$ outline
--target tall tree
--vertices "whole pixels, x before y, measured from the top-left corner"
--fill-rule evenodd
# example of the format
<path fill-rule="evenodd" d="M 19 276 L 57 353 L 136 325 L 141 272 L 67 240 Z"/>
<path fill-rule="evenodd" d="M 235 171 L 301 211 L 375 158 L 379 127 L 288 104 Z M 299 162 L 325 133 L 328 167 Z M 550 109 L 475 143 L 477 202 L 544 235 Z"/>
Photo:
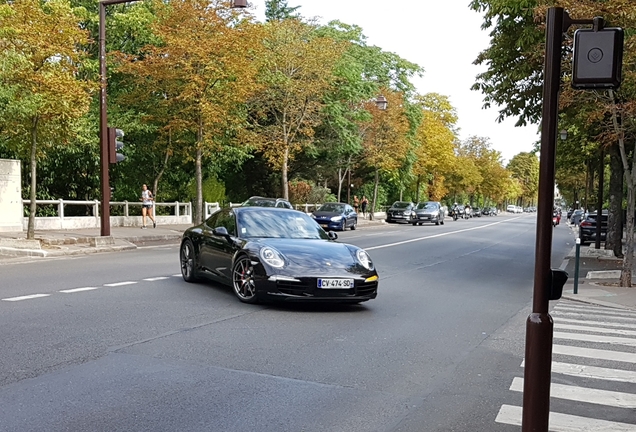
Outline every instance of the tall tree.
<path fill-rule="evenodd" d="M 227 2 L 219 0 L 197 0 L 167 3 L 157 0 L 154 6 L 157 12 L 157 21 L 152 25 L 156 36 L 161 41 L 160 45 L 147 45 L 139 55 L 124 55 L 120 70 L 127 75 L 146 91 L 146 98 L 156 104 L 156 113 L 169 113 L 164 130 L 167 137 L 178 134 L 181 138 L 182 154 L 194 160 L 195 167 L 196 191 L 195 222 L 201 222 L 203 218 L 203 160 L 213 155 L 217 158 L 226 151 L 238 158 L 247 156 L 238 137 L 244 125 L 244 104 L 257 88 L 255 83 L 256 69 L 253 59 L 260 48 L 260 34 L 257 27 L 247 19 L 236 22 L 235 15 L 227 7 Z M 137 94 L 143 98 L 143 92 Z"/>
<path fill-rule="evenodd" d="M 364 136 L 364 162 L 373 169 L 375 176 L 373 200 L 371 204 L 371 214 L 373 215 L 377 208 L 379 177 L 381 171 L 390 172 L 399 169 L 402 165 L 410 149 L 409 131 L 411 127 L 406 110 L 406 102 L 403 94 L 386 89 L 382 89 L 382 94 L 387 98 L 388 106 L 386 110 L 380 109 L 373 100 L 365 104 L 366 108 L 371 114 L 371 120 L 363 124 Z"/>
<path fill-rule="evenodd" d="M 80 27 L 78 17 L 67 0 L 52 0 L 45 2 L 34 0 L 22 0 L 0 4 L 0 88 L 4 88 L 0 93 L 6 97 L 0 107 L 0 129 L 6 132 L 20 155 L 29 154 L 30 176 L 30 207 L 27 238 L 34 239 L 34 219 L 36 214 L 37 160 L 44 156 L 46 147 L 69 139 L 73 129 L 70 124 L 89 110 L 91 83 L 77 78 L 78 69 L 85 58 L 85 52 L 80 48 L 88 42 L 88 33 Z"/>
<path fill-rule="evenodd" d="M 289 7 L 286 0 L 265 0 L 265 15 L 267 21 L 280 21 L 291 18 L 299 18 L 299 15 L 294 13 L 301 6 Z"/>
<path fill-rule="evenodd" d="M 520 152 L 511 159 L 506 168 L 512 173 L 512 176 L 518 180 L 522 188 L 522 195 L 520 196 L 522 200 L 522 205 L 530 202 L 535 199 L 538 191 L 539 167 L 539 161 L 536 154 L 528 152 Z"/>
<path fill-rule="evenodd" d="M 282 194 L 285 199 L 289 199 L 288 175 L 290 163 L 297 154 L 312 143 L 315 129 L 323 121 L 324 94 L 329 90 L 335 81 L 334 68 L 347 45 L 330 38 L 319 35 L 314 27 L 295 19 L 288 19 L 281 21 L 271 21 L 265 25 L 264 52 L 260 62 L 259 81 L 263 89 L 253 98 L 250 105 L 254 119 L 254 133 L 259 137 L 255 144 L 275 169 L 281 171 L 282 181 L 281 186 Z"/>
<path fill-rule="evenodd" d="M 455 145 L 457 140 L 456 131 L 457 114 L 446 96 L 430 93 L 416 98 L 416 102 L 423 112 L 423 118 L 418 127 L 415 141 L 416 145 L 414 151 L 417 159 L 413 167 L 413 171 L 416 178 L 416 200 L 420 201 L 420 184 L 423 179 L 428 183 L 428 199 L 439 201 L 447 192 L 446 179 L 456 164 Z"/>

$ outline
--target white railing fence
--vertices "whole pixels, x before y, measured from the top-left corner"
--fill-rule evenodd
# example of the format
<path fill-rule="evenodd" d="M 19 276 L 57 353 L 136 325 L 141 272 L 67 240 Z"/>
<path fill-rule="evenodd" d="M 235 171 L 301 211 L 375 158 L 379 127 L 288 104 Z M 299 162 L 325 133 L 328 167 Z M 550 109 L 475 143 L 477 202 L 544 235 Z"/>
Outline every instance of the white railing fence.
<path fill-rule="evenodd" d="M 86 201 L 57 199 L 59 200 L 36 200 L 37 206 L 52 206 L 56 208 L 55 215 L 49 216 L 36 216 L 35 221 L 35 230 L 99 228 L 100 224 L 99 211 L 101 204 L 99 200 Z M 140 226 L 142 222 L 141 213 L 142 202 L 120 201 L 122 202 L 110 202 L 111 210 L 110 222 L 112 227 L 121 226 Z M 153 203 L 154 211 L 159 207 L 170 208 L 169 215 L 158 215 L 153 211 L 158 224 L 166 225 L 183 224 L 192 224 L 192 202 L 175 202 Z M 90 208 L 90 214 L 69 216 L 65 215 L 65 209 L 69 206 L 82 206 Z M 220 202 L 204 202 L 205 219 L 221 208 Z M 295 209 L 307 213 L 313 212 L 322 205 L 305 203 L 293 205 Z M 23 217 L 23 229 L 26 230 L 28 226 L 28 217 Z M 22 200 L 24 208 L 30 206 L 30 200 Z M 241 203 L 229 203 L 229 207 L 239 207 Z"/>
<path fill-rule="evenodd" d="M 35 230 L 96 228 L 100 226 L 99 209 L 101 204 L 99 200 L 86 201 L 57 199 L 59 200 L 35 200 L 38 206 L 52 205 L 56 207 L 56 216 L 36 216 L 35 221 Z M 111 226 L 141 226 L 141 210 L 142 202 L 133 202 L 123 201 L 121 202 L 109 202 L 114 213 L 123 213 L 123 215 L 110 215 Z M 192 224 L 192 204 L 188 202 L 157 203 L 153 203 L 154 211 L 158 207 L 172 208 L 169 215 L 156 215 L 156 211 L 152 212 L 158 224 L 170 225 L 175 224 Z M 65 210 L 66 206 L 90 206 L 92 214 L 79 216 L 65 216 Z M 23 217 L 23 228 L 26 229 L 28 225 L 28 217 Z M 22 200 L 23 206 L 30 206 L 31 200 Z M 138 207 L 140 211 L 134 211 L 135 215 L 130 214 L 131 207 Z M 118 208 L 123 210 L 117 212 Z"/>

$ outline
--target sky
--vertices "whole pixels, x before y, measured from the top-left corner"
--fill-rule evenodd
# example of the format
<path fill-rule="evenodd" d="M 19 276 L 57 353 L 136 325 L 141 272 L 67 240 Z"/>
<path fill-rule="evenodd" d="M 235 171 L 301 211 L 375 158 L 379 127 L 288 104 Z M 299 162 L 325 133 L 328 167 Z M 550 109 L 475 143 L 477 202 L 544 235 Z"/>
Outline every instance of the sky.
<path fill-rule="evenodd" d="M 321 24 L 336 19 L 346 23 L 359 25 L 367 37 L 367 43 L 397 54 L 401 57 L 424 68 L 423 77 L 412 79 L 419 94 L 434 92 L 446 95 L 457 111 L 458 117 L 459 136 L 462 141 L 471 136 L 488 137 L 496 150 L 500 151 L 504 160 L 508 161 L 517 153 L 532 150 L 534 143 L 540 139 L 536 124 L 525 127 L 515 127 L 516 118 L 510 118 L 501 123 L 497 123 L 498 112 L 497 108 L 483 109 L 483 93 L 471 90 L 475 76 L 486 68 L 472 64 L 479 53 L 489 46 L 489 31 L 481 30 L 482 16 L 468 7 L 469 0 L 417 0 L 403 1 L 391 0 L 288 0 L 288 7 L 300 6 L 297 12 L 306 18 L 316 17 Z M 250 0 L 258 20 L 264 21 L 265 0 Z"/>

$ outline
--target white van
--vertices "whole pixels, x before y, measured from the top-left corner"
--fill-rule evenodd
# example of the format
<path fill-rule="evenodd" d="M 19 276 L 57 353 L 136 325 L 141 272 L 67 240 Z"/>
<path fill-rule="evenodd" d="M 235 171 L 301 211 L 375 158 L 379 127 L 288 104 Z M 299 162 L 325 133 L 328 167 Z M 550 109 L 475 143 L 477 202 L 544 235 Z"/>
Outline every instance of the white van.
<path fill-rule="evenodd" d="M 517 211 L 517 206 L 513 205 L 508 205 L 506 211 L 510 213 L 516 213 Z"/>

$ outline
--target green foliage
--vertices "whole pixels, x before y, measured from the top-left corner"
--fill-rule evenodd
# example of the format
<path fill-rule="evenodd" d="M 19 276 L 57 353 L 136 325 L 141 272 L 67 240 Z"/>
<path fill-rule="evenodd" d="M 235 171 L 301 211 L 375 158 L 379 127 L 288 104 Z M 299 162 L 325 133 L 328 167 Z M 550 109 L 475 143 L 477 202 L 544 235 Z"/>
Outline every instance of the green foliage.
<path fill-rule="evenodd" d="M 490 29 L 491 45 L 480 53 L 474 64 L 487 66 L 487 70 L 477 75 L 477 80 L 472 89 L 484 93 L 484 108 L 500 107 L 499 122 L 508 117 L 518 117 L 517 125 L 524 125 L 529 122 L 537 124 L 541 115 L 541 103 L 543 76 L 542 70 L 543 58 L 544 30 L 535 21 L 535 9 L 538 5 L 538 0 L 473 0 L 470 5 L 473 10 L 484 13 L 483 30 Z"/>
<path fill-rule="evenodd" d="M 216 178 L 214 177 L 209 177 L 203 180 L 203 200 L 206 202 L 217 202 L 222 203 L 226 202 L 225 185 Z M 188 194 L 185 199 L 194 201 L 196 197 L 196 184 L 193 179 L 188 185 Z"/>
<path fill-rule="evenodd" d="M 293 13 L 301 6 L 289 7 L 286 0 L 266 0 L 265 3 L 266 10 L 265 11 L 266 21 L 280 21 L 286 19 L 295 18 L 299 18 L 298 14 Z"/>

